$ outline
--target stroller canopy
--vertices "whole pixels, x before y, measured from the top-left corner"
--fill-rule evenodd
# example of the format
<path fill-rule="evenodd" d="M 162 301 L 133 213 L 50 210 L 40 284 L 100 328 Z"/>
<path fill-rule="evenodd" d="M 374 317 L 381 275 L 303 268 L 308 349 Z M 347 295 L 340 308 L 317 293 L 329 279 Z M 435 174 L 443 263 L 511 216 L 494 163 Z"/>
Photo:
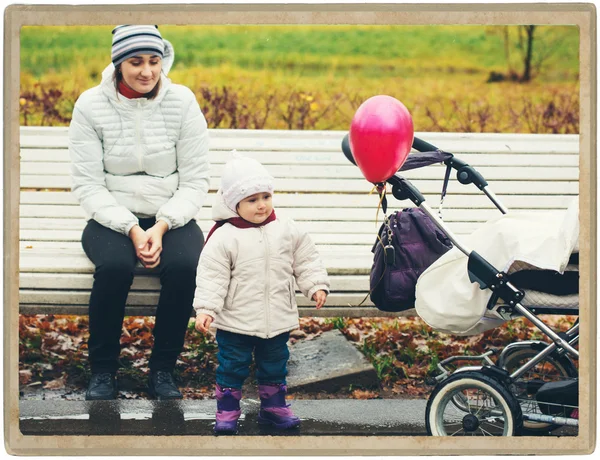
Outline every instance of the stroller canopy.
<path fill-rule="evenodd" d="M 477 252 L 496 268 L 509 274 L 519 270 L 532 269 L 551 270 L 563 274 L 572 252 L 578 252 L 579 221 L 578 216 L 578 198 L 574 200 L 566 211 L 554 211 L 535 213 L 527 212 L 512 212 L 489 221 L 480 228 L 464 239 L 465 244 L 472 250 Z M 492 320 L 485 316 L 492 293 L 489 289 L 481 290 L 478 284 L 470 282 L 467 269 L 468 258 L 458 248 L 453 248 L 437 260 L 419 277 L 416 287 L 416 297 L 415 308 L 420 317 L 432 327 L 443 332 L 464 335 L 476 334 L 499 325 L 504 321 L 498 318 Z"/>

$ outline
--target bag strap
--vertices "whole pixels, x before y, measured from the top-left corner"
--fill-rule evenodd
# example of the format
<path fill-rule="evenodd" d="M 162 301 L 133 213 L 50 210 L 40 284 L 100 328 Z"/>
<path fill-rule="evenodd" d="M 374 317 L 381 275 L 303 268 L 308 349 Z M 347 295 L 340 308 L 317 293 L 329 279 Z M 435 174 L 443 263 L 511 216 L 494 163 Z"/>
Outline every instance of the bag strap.
<path fill-rule="evenodd" d="M 365 301 L 369 298 L 373 291 L 379 284 L 383 278 L 387 269 L 387 266 L 384 262 L 384 268 L 382 274 L 380 278 L 375 285 L 374 288 L 369 290 L 369 291 L 363 299 L 357 306 L 358 307 L 362 306 Z M 349 304 L 348 304 L 348 306 L 353 306 Z"/>
<path fill-rule="evenodd" d="M 382 225 L 383 228 L 378 232 L 377 236 L 377 240 L 372 251 L 375 252 L 378 243 L 384 248 L 384 243 L 380 235 L 384 235 L 387 234 L 387 245 L 391 244 L 393 233 L 390 222 L 390 218 L 394 218 L 393 212 L 389 217 L 384 214 L 384 222 Z M 377 287 L 383 278 L 386 272 L 387 268 L 387 264 L 383 256 L 380 263 L 383 263 L 384 267 L 380 278 L 375 284 L 373 288 L 369 290 L 369 291 L 363 299 L 357 306 L 360 307 L 369 298 L 372 293 Z M 353 305 L 348 304 L 349 307 Z"/>
<path fill-rule="evenodd" d="M 448 164 L 445 173 L 444 181 L 443 183 L 441 195 L 440 202 L 438 209 L 439 218 L 443 220 L 442 214 L 442 210 L 443 202 L 447 192 L 447 188 L 449 181 L 450 175 L 452 168 L 450 164 Z"/>

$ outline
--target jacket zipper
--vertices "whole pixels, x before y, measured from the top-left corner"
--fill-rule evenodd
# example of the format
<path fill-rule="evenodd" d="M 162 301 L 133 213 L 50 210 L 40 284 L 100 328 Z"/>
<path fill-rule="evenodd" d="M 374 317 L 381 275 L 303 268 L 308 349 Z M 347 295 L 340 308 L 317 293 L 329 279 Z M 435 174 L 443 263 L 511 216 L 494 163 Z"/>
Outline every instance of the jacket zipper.
<path fill-rule="evenodd" d="M 268 241 L 266 233 L 264 226 L 260 228 L 263 239 L 265 246 L 265 251 L 266 255 L 265 260 L 266 260 L 265 267 L 266 280 L 265 281 L 265 305 L 266 327 L 266 335 L 268 339 L 270 335 L 270 323 L 269 319 L 270 315 L 269 299 L 270 285 L 269 281 L 270 265 L 270 259 L 269 252 Z"/>
<path fill-rule="evenodd" d="M 142 172 L 144 171 L 143 166 L 143 160 L 141 148 L 141 137 L 140 133 L 141 123 L 141 112 L 142 114 L 141 105 L 141 101 L 139 100 L 137 101 L 136 122 L 136 149 L 138 160 L 139 171 Z"/>

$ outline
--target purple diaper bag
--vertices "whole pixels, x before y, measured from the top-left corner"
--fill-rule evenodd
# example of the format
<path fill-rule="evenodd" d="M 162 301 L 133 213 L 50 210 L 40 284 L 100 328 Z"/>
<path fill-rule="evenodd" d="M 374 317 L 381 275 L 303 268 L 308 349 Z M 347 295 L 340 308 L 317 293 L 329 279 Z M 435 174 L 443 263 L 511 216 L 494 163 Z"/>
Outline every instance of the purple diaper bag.
<path fill-rule="evenodd" d="M 418 277 L 437 259 L 452 248 L 452 244 L 445 234 L 438 229 L 429 217 L 420 208 L 408 208 L 390 214 L 381 226 L 378 233 L 379 237 L 373 246 L 374 260 L 370 276 L 370 298 L 378 309 L 388 312 L 398 312 L 414 308 L 415 298 L 415 289 Z"/>

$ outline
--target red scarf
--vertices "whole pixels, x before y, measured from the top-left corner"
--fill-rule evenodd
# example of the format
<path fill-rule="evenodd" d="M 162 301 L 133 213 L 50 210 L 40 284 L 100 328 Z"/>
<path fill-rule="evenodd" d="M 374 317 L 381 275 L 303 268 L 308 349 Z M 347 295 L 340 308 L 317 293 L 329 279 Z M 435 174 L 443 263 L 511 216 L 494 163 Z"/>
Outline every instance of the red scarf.
<path fill-rule="evenodd" d="M 125 83 L 121 80 L 118 87 L 120 93 L 124 96 L 129 99 L 133 99 L 143 97 L 146 95 L 144 93 L 140 93 L 132 89 L 125 85 Z"/>
<path fill-rule="evenodd" d="M 276 218 L 275 211 L 273 210 L 269 217 L 266 220 L 259 224 L 252 223 L 240 217 L 234 217 L 226 220 L 216 221 L 216 222 L 209 232 L 208 236 L 206 237 L 205 244 L 206 244 L 214 231 L 226 223 L 229 223 L 233 225 L 238 228 L 253 228 L 260 227 L 269 223 L 277 219 Z"/>

